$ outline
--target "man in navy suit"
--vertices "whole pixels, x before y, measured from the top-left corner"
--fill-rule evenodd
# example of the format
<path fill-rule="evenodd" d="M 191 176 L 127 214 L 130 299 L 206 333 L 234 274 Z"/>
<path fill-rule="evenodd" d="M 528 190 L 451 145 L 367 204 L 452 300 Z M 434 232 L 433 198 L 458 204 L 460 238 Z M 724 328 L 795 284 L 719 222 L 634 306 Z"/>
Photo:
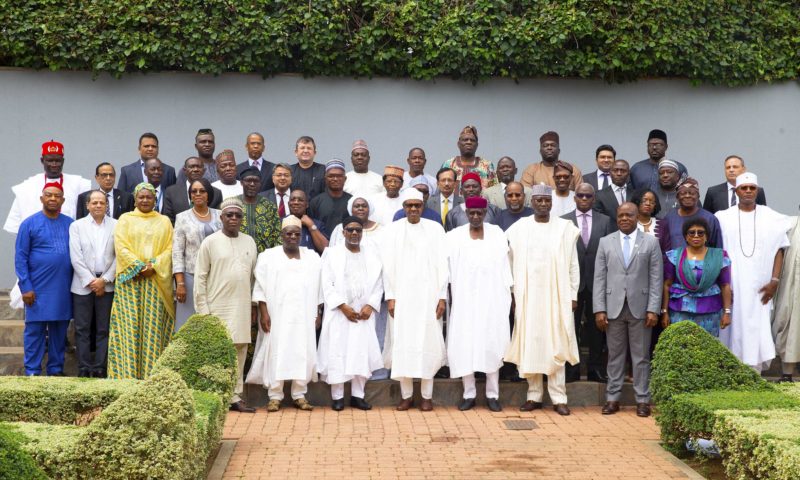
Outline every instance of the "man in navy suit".
<path fill-rule="evenodd" d="M 153 133 L 147 132 L 140 136 L 138 149 L 139 151 L 140 159 L 124 166 L 121 170 L 118 184 L 118 188 L 128 193 L 132 194 L 136 186 L 146 180 L 144 169 L 144 165 L 147 160 L 158 157 L 159 147 L 158 137 Z M 161 182 L 164 189 L 176 183 L 176 176 L 175 169 L 167 164 L 163 164 L 163 176 Z"/>
<path fill-rule="evenodd" d="M 616 151 L 611 145 L 606 144 L 599 146 L 596 150 L 596 163 L 598 168 L 594 171 L 587 173 L 583 175 L 583 182 L 590 184 L 594 189 L 597 192 L 611 185 L 611 169 L 616 158 Z"/>
<path fill-rule="evenodd" d="M 124 213 L 132 211 L 134 207 L 133 196 L 130 194 L 114 187 L 116 176 L 114 166 L 107 162 L 103 162 L 96 167 L 96 172 L 95 179 L 101 191 L 106 194 L 107 212 L 107 216 L 117 219 Z M 83 218 L 89 214 L 87 206 L 88 198 L 92 191 L 90 190 L 80 194 L 77 199 L 76 212 L 76 219 Z"/>
<path fill-rule="evenodd" d="M 706 210 L 713 214 L 720 210 L 724 210 L 737 204 L 738 199 L 735 193 L 735 185 L 737 176 L 747 171 L 744 161 L 741 157 L 735 155 L 731 155 L 726 158 L 724 163 L 726 182 L 709 188 L 702 206 Z M 766 201 L 764 189 L 759 186 L 756 198 L 756 204 L 766 206 Z"/>
<path fill-rule="evenodd" d="M 236 168 L 237 179 L 242 181 L 241 176 L 242 172 L 252 167 L 259 169 L 261 176 L 261 184 L 259 189 L 259 193 L 275 187 L 272 178 L 272 174 L 275 164 L 264 159 L 263 154 L 265 147 L 265 141 L 263 135 L 257 132 L 253 132 L 248 135 L 245 146 L 248 154 L 248 159 L 238 164 Z"/>

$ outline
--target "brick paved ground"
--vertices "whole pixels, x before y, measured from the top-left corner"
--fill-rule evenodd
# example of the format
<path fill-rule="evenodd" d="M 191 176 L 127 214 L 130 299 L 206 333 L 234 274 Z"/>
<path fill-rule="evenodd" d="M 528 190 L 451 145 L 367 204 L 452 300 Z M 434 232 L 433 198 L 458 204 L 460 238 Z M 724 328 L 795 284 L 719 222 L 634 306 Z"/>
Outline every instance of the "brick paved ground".
<path fill-rule="evenodd" d="M 318 406 L 313 412 L 302 412 L 290 407 L 269 415 L 262 407 L 256 414 L 229 413 L 223 437 L 238 440 L 223 478 L 362 479 L 481 479 L 485 478 L 598 479 L 651 479 L 689 478 L 657 445 L 658 429 L 652 418 L 638 418 L 630 407 L 613 416 L 601 416 L 599 407 L 575 407 L 571 416 L 562 418 L 550 409 L 529 414 L 506 408 L 502 413 L 493 413 L 481 407 L 462 413 L 454 407 L 436 407 L 433 412 L 423 413 L 418 410 L 399 412 L 390 407 L 382 407 L 366 412 L 348 408 L 339 413 Z M 503 420 L 532 419 L 539 425 L 537 429 L 525 431 L 507 431 Z"/>

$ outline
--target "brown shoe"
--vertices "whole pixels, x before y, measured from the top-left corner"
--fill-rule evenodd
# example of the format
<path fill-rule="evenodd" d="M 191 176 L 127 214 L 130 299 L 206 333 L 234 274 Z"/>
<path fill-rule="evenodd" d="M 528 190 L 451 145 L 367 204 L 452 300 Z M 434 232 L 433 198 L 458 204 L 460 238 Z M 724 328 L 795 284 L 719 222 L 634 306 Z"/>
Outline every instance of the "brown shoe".
<path fill-rule="evenodd" d="M 556 411 L 559 415 L 563 416 L 567 416 L 571 414 L 570 410 L 566 404 L 557 404 L 553 406 L 554 411 Z"/>
<path fill-rule="evenodd" d="M 541 402 L 537 402 L 529 400 L 528 400 L 521 406 L 520 406 L 519 410 L 525 412 L 529 412 L 535 410 L 544 408 L 543 407 L 543 403 Z"/>
<path fill-rule="evenodd" d="M 432 401 L 431 399 L 425 399 L 423 398 L 420 405 L 420 410 L 424 412 L 428 412 L 433 410 L 433 406 Z"/>
<path fill-rule="evenodd" d="M 413 405 L 413 399 L 414 398 L 410 397 L 406 399 L 404 399 L 400 402 L 396 408 L 397 411 L 406 411 L 410 409 Z"/>
<path fill-rule="evenodd" d="M 267 412 L 278 412 L 280 409 L 280 404 L 281 404 L 280 400 L 270 400 L 267 405 L 266 408 Z"/>
<path fill-rule="evenodd" d="M 651 414 L 651 408 L 649 404 L 647 403 L 637 403 L 637 407 L 636 412 L 637 416 L 642 417 L 649 417 Z"/>
<path fill-rule="evenodd" d="M 618 401 L 607 401 L 600 412 L 604 415 L 609 415 L 617 413 L 620 409 Z"/>
<path fill-rule="evenodd" d="M 309 411 L 313 410 L 313 406 L 303 397 L 295 400 L 294 401 L 294 406 L 298 409 L 305 411 Z"/>

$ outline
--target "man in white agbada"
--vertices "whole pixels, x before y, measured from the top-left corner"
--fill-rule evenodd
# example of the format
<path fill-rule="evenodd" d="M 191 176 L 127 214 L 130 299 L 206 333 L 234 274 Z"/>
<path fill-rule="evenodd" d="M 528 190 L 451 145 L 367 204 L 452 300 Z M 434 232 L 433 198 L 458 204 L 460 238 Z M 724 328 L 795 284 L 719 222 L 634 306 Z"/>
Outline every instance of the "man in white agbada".
<path fill-rule="evenodd" d="M 391 369 L 391 378 L 400 381 L 402 400 L 396 409 L 402 411 L 407 410 L 412 406 L 413 378 L 421 378 L 421 411 L 432 411 L 433 376 L 446 362 L 444 341 L 440 323 L 436 320 L 444 314 L 448 277 L 446 240 L 444 232 L 439 224 L 422 218 L 423 196 L 417 189 L 407 189 L 402 193 L 403 205 L 406 217 L 387 226 L 381 244 L 381 255 L 383 263 L 385 296 L 391 318 L 389 329 L 391 333 L 384 349 L 386 367 Z"/>
<path fill-rule="evenodd" d="M 550 215 L 552 204 L 552 188 L 543 184 L 532 186 L 532 206 L 535 215 L 520 219 L 506 230 L 510 248 L 514 283 L 513 291 L 515 303 L 515 324 L 511 342 L 505 356 L 506 361 L 517 364 L 520 375 L 528 380 L 527 400 L 520 408 L 521 412 L 543 408 L 543 375 L 548 375 L 548 392 L 555 411 L 561 415 L 568 415 L 565 375 L 565 361 L 575 366 L 579 361 L 579 353 L 575 334 L 573 312 L 576 307 L 580 276 L 576 243 L 581 233 L 570 221 Z"/>
<path fill-rule="evenodd" d="M 251 338 L 250 327 L 256 316 L 256 309 L 251 304 L 251 292 L 253 281 L 253 271 L 258 255 L 255 241 L 249 235 L 239 232 L 243 216 L 243 204 L 238 198 L 228 198 L 220 204 L 221 211 L 222 229 L 206 237 L 200 247 L 196 261 L 193 292 L 195 309 L 197 313 L 217 316 L 226 324 L 236 349 L 238 364 L 238 375 L 230 410 L 253 414 L 255 409 L 247 406 L 242 398 L 243 391 L 244 367 Z"/>
<path fill-rule="evenodd" d="M 316 354 L 316 329 L 320 326 L 322 303 L 322 294 L 320 288 L 321 260 L 315 251 L 299 246 L 302 224 L 297 217 L 291 215 L 283 219 L 281 234 L 282 245 L 268 249 L 259 254 L 255 270 L 255 282 L 252 296 L 253 302 L 258 302 L 260 327 L 252 363 L 246 382 L 262 385 L 268 389 L 269 401 L 267 407 L 268 412 L 277 412 L 284 397 L 284 380 L 292 380 L 291 393 L 295 407 L 302 410 L 313 410 L 312 406 L 305 398 L 308 382 L 316 380 L 315 366 Z"/>
<path fill-rule="evenodd" d="M 384 168 L 384 173 L 382 179 L 385 192 L 372 197 L 370 203 L 373 209 L 370 218 L 382 225 L 388 225 L 392 223 L 395 215 L 402 207 L 402 200 L 400 196 L 400 191 L 403 185 L 403 177 L 404 171 L 402 168 L 390 165 Z"/>
<path fill-rule="evenodd" d="M 361 249 L 360 244 L 363 231 L 363 221 L 356 216 L 349 216 L 342 221 L 344 244 L 326 249 L 322 258 L 321 285 L 325 302 L 323 324 L 317 354 L 317 369 L 321 379 L 331 385 L 332 409 L 340 412 L 344 407 L 344 382 L 351 381 L 350 406 L 363 410 L 371 410 L 371 405 L 365 401 L 365 385 L 372 372 L 383 367 L 383 361 L 375 329 L 375 316 L 380 310 L 383 291 L 381 274 L 382 268 L 378 253 L 373 249 Z"/>
<path fill-rule="evenodd" d="M 744 363 L 759 371 L 775 357 L 775 346 L 771 332 L 770 315 L 772 300 L 777 291 L 783 262 L 783 248 L 790 246 L 787 233 L 791 228 L 791 219 L 765 206 L 755 204 L 758 191 L 757 175 L 747 172 L 737 176 L 736 183 L 737 206 L 715 213 L 721 227 L 724 247 L 730 257 L 732 266 L 733 309 L 730 328 L 720 330 L 720 340 Z"/>
<path fill-rule="evenodd" d="M 781 382 L 792 382 L 795 368 L 800 359 L 800 299 L 797 294 L 800 287 L 800 224 L 797 217 L 792 217 L 793 228 L 789 234 L 791 244 L 785 254 L 780 285 L 776 297 L 773 315 L 772 331 L 777 353 L 780 357 L 782 362 L 782 371 Z"/>
<path fill-rule="evenodd" d="M 499 370 L 503 363 L 503 356 L 509 344 L 510 337 L 508 315 L 511 305 L 512 276 L 508 255 L 508 241 L 501 227 L 484 222 L 488 205 L 487 199 L 480 197 L 471 197 L 465 200 L 469 224 L 458 227 L 446 234 L 451 288 L 451 311 L 448 324 L 447 349 L 451 378 L 462 378 L 464 389 L 463 400 L 459 406 L 459 411 L 469 410 L 475 406 L 476 390 L 474 372 L 478 371 L 486 373 L 486 395 L 488 409 L 497 412 L 502 410 L 499 401 Z"/>

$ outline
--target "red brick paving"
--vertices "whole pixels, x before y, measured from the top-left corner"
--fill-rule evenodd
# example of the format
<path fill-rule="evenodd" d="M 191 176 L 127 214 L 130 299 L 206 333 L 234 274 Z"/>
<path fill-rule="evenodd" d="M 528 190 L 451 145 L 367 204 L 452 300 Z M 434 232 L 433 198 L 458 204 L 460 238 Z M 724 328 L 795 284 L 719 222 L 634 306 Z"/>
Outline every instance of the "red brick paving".
<path fill-rule="evenodd" d="M 561 417 L 551 410 L 523 413 L 507 407 L 499 414 L 480 407 L 463 413 L 452 407 L 437 406 L 433 412 L 423 413 L 418 410 L 398 412 L 391 407 L 381 407 L 365 412 L 349 408 L 337 413 L 326 407 L 316 407 L 313 412 L 302 412 L 290 407 L 269 415 L 262 407 L 256 414 L 229 413 L 223 438 L 238 440 L 223 478 L 266 479 L 492 479 L 525 478 L 578 480 L 583 479 L 662 479 L 689 478 L 652 442 L 658 439 L 658 429 L 653 419 L 636 417 L 634 408 L 627 408 L 613 416 L 601 416 L 599 407 L 576 407 L 570 417 Z M 533 419 L 538 425 L 538 429 L 523 431 L 506 430 L 505 419 Z"/>

